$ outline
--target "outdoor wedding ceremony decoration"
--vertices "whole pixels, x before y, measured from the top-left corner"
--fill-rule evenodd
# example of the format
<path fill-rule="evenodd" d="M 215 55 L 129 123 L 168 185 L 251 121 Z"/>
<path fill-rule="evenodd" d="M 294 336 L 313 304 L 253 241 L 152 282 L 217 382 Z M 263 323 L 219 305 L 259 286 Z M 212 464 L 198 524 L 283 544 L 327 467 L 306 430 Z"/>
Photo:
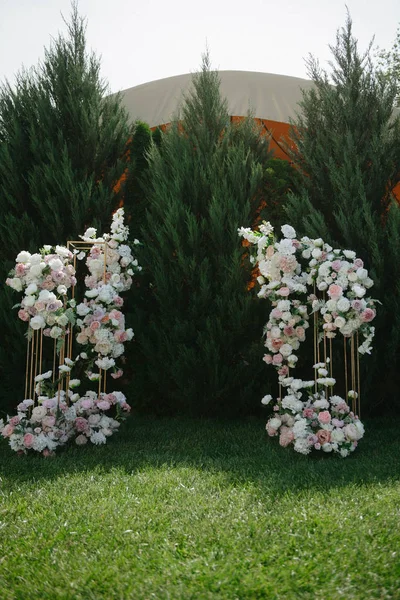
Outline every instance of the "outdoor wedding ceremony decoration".
<path fill-rule="evenodd" d="M 343 458 L 353 452 L 365 432 L 360 418 L 360 374 L 359 355 L 370 354 L 375 329 L 371 324 L 376 315 L 376 301 L 366 296 L 367 290 L 374 285 L 361 259 L 351 250 L 334 249 L 321 239 L 297 238 L 295 230 L 289 225 L 282 225 L 283 239 L 276 240 L 271 223 L 263 222 L 257 231 L 241 227 L 238 235 L 245 239 L 250 249 L 250 261 L 258 269 L 259 297 L 270 300 L 272 307 L 264 332 L 266 352 L 263 360 L 277 370 L 280 393 L 275 403 L 270 394 L 261 399 L 264 406 L 273 403 L 274 414 L 266 424 L 267 435 L 279 437 L 279 443 L 285 447 L 293 444 L 295 451 L 308 455 L 312 449 L 339 453 Z M 309 327 L 313 329 L 314 359 L 313 380 L 305 381 L 292 376 L 298 359 L 297 353 Z M 336 380 L 333 376 L 333 339 L 342 337 L 345 399 L 333 392 Z"/>
<path fill-rule="evenodd" d="M 9 440 L 10 447 L 21 454 L 31 450 L 50 456 L 59 447 L 74 439 L 78 446 L 88 443 L 102 444 L 118 429 L 120 422 L 131 409 L 124 394 L 119 391 L 107 392 L 108 373 L 113 380 L 121 377 L 125 342 L 132 340 L 134 335 L 132 329 L 126 329 L 122 309 L 124 301 L 120 294 L 130 289 L 133 277 L 141 268 L 133 255 L 128 240 L 129 229 L 124 225 L 124 212 L 122 208 L 114 212 L 110 233 L 97 237 L 96 229 L 90 228 L 76 241 L 68 241 L 66 246 L 44 246 L 38 253 L 20 252 L 16 259 L 16 266 L 5 283 L 23 295 L 17 316 L 28 325 L 24 399 L 17 407 L 17 415 L 7 418 L 6 424 L 0 420 L 0 434 Z M 84 290 L 81 302 L 77 303 L 76 292 L 79 285 L 77 276 L 79 261 L 85 261 L 88 272 L 84 278 Z M 46 338 L 54 340 L 49 364 L 49 353 L 45 352 Z M 95 388 L 80 393 L 76 391 L 86 384 Z"/>

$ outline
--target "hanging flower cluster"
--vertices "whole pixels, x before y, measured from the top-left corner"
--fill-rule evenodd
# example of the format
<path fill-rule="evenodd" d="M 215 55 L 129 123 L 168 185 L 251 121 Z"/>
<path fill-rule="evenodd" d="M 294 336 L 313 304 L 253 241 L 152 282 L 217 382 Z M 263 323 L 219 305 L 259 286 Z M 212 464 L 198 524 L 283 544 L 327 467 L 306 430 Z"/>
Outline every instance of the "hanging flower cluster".
<path fill-rule="evenodd" d="M 260 286 L 258 297 L 270 300 L 273 305 L 264 332 L 267 351 L 263 358 L 265 362 L 274 366 L 278 373 L 280 383 L 283 388 L 288 387 L 295 381 L 299 387 L 295 394 L 289 389 L 289 400 L 279 398 L 275 408 L 277 413 L 266 427 L 275 436 L 282 426 L 286 428 L 281 444 L 285 445 L 292 433 L 295 450 L 306 453 L 312 448 L 320 449 L 323 445 L 315 441 L 305 452 L 305 443 L 296 442 L 300 437 L 296 432 L 288 431 L 287 420 L 304 423 L 303 410 L 319 407 L 314 403 L 323 402 L 324 408 L 334 420 L 337 402 L 328 399 L 337 398 L 331 389 L 335 382 L 334 378 L 318 375 L 317 384 L 330 386 L 330 395 L 326 392 L 323 399 L 319 390 L 302 401 L 300 390 L 304 382 L 289 377 L 290 369 L 294 368 L 298 360 L 297 351 L 305 337 L 311 314 L 316 313 L 318 332 L 318 341 L 325 336 L 332 339 L 339 333 L 349 339 L 356 331 L 365 338 L 358 348 L 360 354 L 370 353 L 375 329 L 371 324 L 376 314 L 375 300 L 366 297 L 367 291 L 373 284 L 363 263 L 353 251 L 334 249 L 321 239 L 297 238 L 295 230 L 289 225 L 282 226 L 283 239 L 276 241 L 271 224 L 264 222 L 256 232 L 248 228 L 239 228 L 239 235 L 248 241 L 252 250 L 250 261 L 259 268 L 258 282 Z M 336 441 L 322 449 L 328 451 L 339 451 L 343 457 L 355 448 L 354 441 L 345 436 L 342 442 Z M 363 431 L 359 421 L 349 409 L 343 422 L 347 425 L 356 425 Z M 308 423 L 307 436 L 315 435 L 315 428 L 318 424 L 318 410 Z M 294 413 L 287 405 L 294 398 L 297 409 Z M 319 365 L 320 371 L 325 372 L 325 366 Z M 343 399 L 340 406 L 348 406 Z M 339 433 L 333 436 L 342 437 Z"/>
<path fill-rule="evenodd" d="M 57 340 L 62 334 L 65 327 L 70 321 L 71 315 L 66 297 L 68 290 L 76 284 L 75 270 L 72 264 L 73 255 L 71 251 L 62 246 L 51 247 L 47 245 L 42 248 L 39 253 L 31 254 L 24 250 L 17 255 L 15 269 L 10 272 L 10 276 L 5 283 L 15 290 L 25 293 L 21 303 L 17 305 L 19 309 L 18 316 L 21 320 L 27 322 L 32 330 L 42 329 L 44 334 Z"/>
<path fill-rule="evenodd" d="M 133 275 L 141 270 L 128 245 L 128 229 L 124 224 L 123 208 L 114 214 L 110 233 L 97 238 L 95 228 L 89 228 L 81 238 L 86 242 L 90 242 L 91 248 L 89 255 L 77 250 L 72 251 L 58 245 L 53 253 L 51 246 L 45 246 L 36 256 L 23 251 L 17 256 L 15 270 L 11 272 L 6 284 L 25 294 L 20 306 L 19 317 L 28 322 L 31 329 L 43 329 L 43 334 L 59 340 L 58 351 L 65 342 L 65 336 L 74 325 L 77 330 L 75 341 L 84 347 L 75 359 L 66 357 L 55 373 L 50 370 L 35 377 L 34 398 L 27 398 L 17 406 L 17 416 L 7 417 L 7 422 L 0 421 L 0 434 L 9 440 L 10 447 L 17 452 L 37 451 L 46 456 L 53 454 L 56 449 L 74 439 L 79 446 L 87 443 L 102 444 L 118 429 L 120 422 L 131 410 L 124 394 L 118 390 L 108 393 L 88 390 L 82 395 L 77 392 L 82 380 L 72 378 L 77 368 L 84 372 L 89 381 L 101 381 L 109 369 L 113 370 L 111 376 L 115 379 L 123 375 L 122 369 L 116 366 L 116 359 L 123 359 L 124 343 L 133 338 L 133 330 L 125 328 L 125 320 L 122 312 L 123 300 L 119 294 L 131 288 Z M 84 301 L 76 305 L 75 299 L 67 299 L 68 290 L 76 285 L 75 270 L 72 263 L 75 253 L 80 260 L 86 257 L 86 263 L 89 273 L 85 278 L 86 291 Z M 96 365 L 98 372 L 92 372 Z"/>

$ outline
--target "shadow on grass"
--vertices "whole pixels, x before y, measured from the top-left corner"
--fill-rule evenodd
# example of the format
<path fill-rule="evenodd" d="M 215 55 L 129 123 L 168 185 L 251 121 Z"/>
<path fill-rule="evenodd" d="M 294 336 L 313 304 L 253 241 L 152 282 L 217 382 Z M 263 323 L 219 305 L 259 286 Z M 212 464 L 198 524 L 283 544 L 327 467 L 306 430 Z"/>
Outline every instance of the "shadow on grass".
<path fill-rule="evenodd" d="M 353 455 L 344 460 L 339 457 L 315 453 L 308 457 L 294 452 L 292 448 L 281 448 L 277 439 L 271 439 L 266 436 L 263 419 L 249 419 L 245 421 L 132 418 L 121 427 L 121 431 L 104 446 L 95 447 L 90 444 L 83 448 L 72 447 L 62 451 L 54 458 L 46 459 L 40 456 L 16 456 L 4 442 L 0 447 L 0 475 L 12 485 L 17 485 L 23 482 L 57 479 L 62 475 L 95 471 L 106 472 L 118 468 L 131 475 L 141 471 L 171 467 L 188 467 L 206 471 L 223 473 L 227 484 L 252 482 L 269 493 L 282 494 L 286 492 L 334 488 L 351 485 L 360 485 L 393 482 L 400 479 L 400 458 L 398 436 L 400 420 L 374 420 L 366 422 L 366 435 Z"/>

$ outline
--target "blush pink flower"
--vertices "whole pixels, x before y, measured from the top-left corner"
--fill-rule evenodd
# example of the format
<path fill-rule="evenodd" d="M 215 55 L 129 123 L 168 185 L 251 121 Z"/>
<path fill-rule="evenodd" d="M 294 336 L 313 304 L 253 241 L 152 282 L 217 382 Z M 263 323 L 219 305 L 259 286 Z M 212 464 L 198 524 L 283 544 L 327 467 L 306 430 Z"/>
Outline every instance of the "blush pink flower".
<path fill-rule="evenodd" d="M 284 334 L 288 336 L 293 336 L 295 330 L 294 330 L 293 326 L 291 326 L 287 325 L 289 326 L 285 326 L 283 332 L 284 330 Z"/>
<path fill-rule="evenodd" d="M 287 376 L 289 372 L 289 367 L 287 365 L 283 365 L 278 371 L 278 374 L 281 376 Z"/>
<path fill-rule="evenodd" d="M 295 332 L 298 338 L 302 341 L 305 339 L 305 330 L 303 327 L 299 326 L 297 328 L 296 326 Z"/>
<path fill-rule="evenodd" d="M 294 436 L 293 431 L 289 427 L 283 426 L 282 426 L 280 430 L 279 444 L 284 447 L 287 447 L 294 440 Z"/>
<path fill-rule="evenodd" d="M 93 404 L 92 400 L 88 399 L 84 399 L 81 401 L 81 405 L 83 409 L 87 410 L 91 408 L 92 408 Z"/>
<path fill-rule="evenodd" d="M 21 308 L 18 312 L 18 316 L 21 320 L 26 322 L 27 321 L 29 320 L 29 313 L 26 311 L 22 309 Z"/>
<path fill-rule="evenodd" d="M 363 322 L 368 322 L 372 321 L 375 317 L 376 316 L 376 312 L 373 309 L 367 308 L 361 313 L 360 317 Z"/>
<path fill-rule="evenodd" d="M 281 347 L 283 344 L 283 340 L 282 340 L 279 338 L 273 338 L 271 341 L 272 349 L 276 351 L 278 351 Z"/>
<path fill-rule="evenodd" d="M 280 319 L 282 316 L 282 311 L 276 308 L 274 308 L 271 312 L 271 316 L 275 319 Z"/>
<path fill-rule="evenodd" d="M 3 428 L 2 433 L 3 437 L 9 437 L 13 434 L 14 430 L 14 428 L 12 425 L 8 424 Z"/>
<path fill-rule="evenodd" d="M 113 298 L 113 302 L 116 306 L 121 307 L 122 307 L 124 302 L 122 298 L 120 296 L 116 296 Z"/>
<path fill-rule="evenodd" d="M 329 297 L 334 300 L 338 300 L 343 294 L 343 288 L 340 286 L 336 284 L 332 284 L 329 286 L 328 293 Z"/>
<path fill-rule="evenodd" d="M 118 371 L 113 373 L 111 373 L 111 377 L 114 379 L 120 378 L 123 374 L 123 370 L 122 369 L 118 369 Z"/>
<path fill-rule="evenodd" d="M 272 359 L 272 363 L 275 365 L 279 365 L 281 364 L 283 360 L 283 356 L 279 353 L 277 354 L 275 354 Z"/>
<path fill-rule="evenodd" d="M 289 288 L 285 286 L 285 287 L 280 288 L 276 293 L 281 296 L 284 297 L 285 297 L 289 296 L 290 292 Z"/>
<path fill-rule="evenodd" d="M 268 435 L 272 437 L 277 435 L 277 430 L 273 428 L 267 422 L 266 428 L 266 432 L 267 430 Z"/>
<path fill-rule="evenodd" d="M 305 418 L 312 419 L 314 415 L 314 410 L 311 408 L 305 408 L 303 411 L 303 415 Z"/>
<path fill-rule="evenodd" d="M 331 420 L 331 414 L 328 412 L 330 411 L 321 411 L 318 415 L 318 421 L 322 424 L 329 424 Z"/>
<path fill-rule="evenodd" d="M 329 431 L 321 429 L 322 430 L 317 431 L 316 436 L 317 434 L 318 442 L 322 445 L 329 442 L 331 438 L 331 435 Z"/>
<path fill-rule="evenodd" d="M 23 443 L 26 448 L 31 448 L 33 445 L 35 437 L 34 436 L 32 433 L 26 433 L 23 438 Z"/>
<path fill-rule="evenodd" d="M 20 418 L 17 416 L 12 417 L 9 421 L 10 425 L 15 426 L 19 424 Z"/>
<path fill-rule="evenodd" d="M 362 260 L 363 259 L 357 258 L 354 261 L 354 265 L 357 269 L 359 268 L 363 268 L 364 264 Z"/>
<path fill-rule="evenodd" d="M 93 321 L 90 325 L 90 330 L 92 331 L 96 331 L 100 326 L 100 322 L 98 321 Z"/>
<path fill-rule="evenodd" d="M 85 418 L 81 417 L 77 417 L 75 420 L 75 427 L 78 432 L 83 432 L 87 429 L 88 425 L 88 422 Z"/>
<path fill-rule="evenodd" d="M 263 356 L 263 361 L 267 363 L 265 364 L 272 364 L 272 360 L 273 360 L 271 355 L 269 354 L 267 354 Z"/>
<path fill-rule="evenodd" d="M 341 262 L 340 260 L 336 260 L 332 262 L 332 269 L 337 272 L 340 270 L 341 266 Z"/>
<path fill-rule="evenodd" d="M 109 410 L 110 406 L 111 406 L 110 403 L 105 400 L 103 400 L 97 403 L 97 407 L 101 409 L 102 410 Z"/>

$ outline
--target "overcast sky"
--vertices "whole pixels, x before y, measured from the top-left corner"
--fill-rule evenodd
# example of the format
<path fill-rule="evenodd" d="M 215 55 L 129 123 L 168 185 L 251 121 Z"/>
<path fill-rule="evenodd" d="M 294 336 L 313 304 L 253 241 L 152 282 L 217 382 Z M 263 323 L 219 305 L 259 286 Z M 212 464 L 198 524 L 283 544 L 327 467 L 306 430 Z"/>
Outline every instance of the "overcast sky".
<path fill-rule="evenodd" d="M 388 50 L 392 45 L 400 18 L 400 0 L 247 0 L 137 0 L 79 0 L 80 13 L 88 18 L 87 37 L 89 46 L 102 57 L 102 74 L 109 82 L 113 92 L 157 79 L 195 71 L 200 63 L 202 53 L 208 43 L 214 68 L 225 70 L 243 70 L 276 73 L 301 77 L 307 77 L 304 59 L 311 52 L 323 62 L 329 59 L 328 43 L 334 43 L 336 29 L 345 23 L 345 2 L 353 19 L 355 34 L 363 50 L 374 35 L 377 45 Z M 11 80 L 22 65 L 28 67 L 36 63 L 43 55 L 43 47 L 49 45 L 51 37 L 66 29 L 60 13 L 68 17 L 70 10 L 70 0 L 0 0 L 0 81 Z"/>

